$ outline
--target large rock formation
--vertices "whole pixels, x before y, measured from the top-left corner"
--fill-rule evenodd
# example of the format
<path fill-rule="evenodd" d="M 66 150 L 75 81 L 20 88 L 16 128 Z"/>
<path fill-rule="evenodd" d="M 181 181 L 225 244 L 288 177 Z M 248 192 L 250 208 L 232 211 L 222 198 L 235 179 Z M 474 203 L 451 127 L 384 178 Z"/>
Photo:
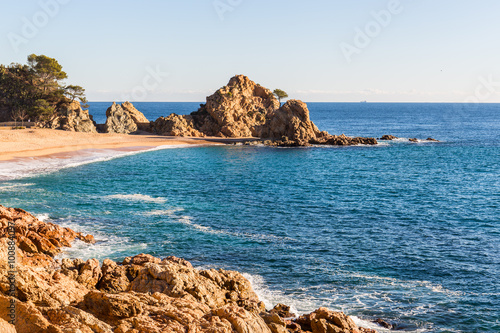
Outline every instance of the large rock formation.
<path fill-rule="evenodd" d="M 104 128 L 105 133 L 110 133 L 129 134 L 135 132 L 142 126 L 146 125 L 149 126 L 149 122 L 145 116 L 139 111 L 130 103 L 126 102 L 121 105 L 119 105 L 114 102 L 112 106 L 107 109 L 106 114 L 107 119 Z"/>
<path fill-rule="evenodd" d="M 193 114 L 197 127 L 200 131 L 209 136 L 230 137 L 260 137 L 261 128 L 265 123 L 267 114 L 273 110 L 279 108 L 279 103 L 270 90 L 263 87 L 250 80 L 247 76 L 238 75 L 230 79 L 228 84 L 217 91 L 206 99 L 206 104 Z"/>
<path fill-rule="evenodd" d="M 40 221 L 24 210 L 0 207 L 0 332 L 38 333 L 87 332 L 126 333 L 173 332 L 268 333 L 307 332 L 318 333 L 341 332 L 348 333 L 371 332 L 357 327 L 348 316 L 321 308 L 314 313 L 290 320 L 289 306 L 279 305 L 267 312 L 247 280 L 238 272 L 223 270 L 198 270 L 185 260 L 174 257 L 168 257 L 162 260 L 146 254 L 142 254 L 117 262 L 107 259 L 100 265 L 94 258 L 86 261 L 78 259 L 55 260 L 53 256 L 76 239 L 92 242 L 93 238 L 53 224 Z M 13 258 L 9 248 L 14 224 L 17 260 L 15 268 L 8 260 Z M 15 312 L 15 328 L 8 323 Z M 14 268 L 17 272 L 14 280 L 9 273 Z"/>
<path fill-rule="evenodd" d="M 267 117 L 266 122 L 260 134 L 262 138 L 274 140 L 281 140 L 285 138 L 285 141 L 290 141 L 297 142 L 298 145 L 307 145 L 313 139 L 325 135 L 319 131 L 315 124 L 310 120 L 309 111 L 306 104 L 297 100 L 289 100 L 279 109 L 270 111 Z"/>
<path fill-rule="evenodd" d="M 44 124 L 44 127 L 55 129 L 60 129 L 70 131 L 80 132 L 97 133 L 96 127 L 91 115 L 89 115 L 88 111 L 82 109 L 80 104 L 77 100 L 72 102 L 60 105 L 52 118 Z"/>
<path fill-rule="evenodd" d="M 227 85 L 219 89 L 212 95 L 207 97 L 206 104 L 201 105 L 200 109 L 189 116 L 181 116 L 173 114 L 168 117 L 160 117 L 153 126 L 155 133 L 160 135 L 177 136 L 209 136 L 247 138 L 251 137 L 265 139 L 270 145 L 289 146 L 302 146 L 313 144 L 345 145 L 350 144 L 376 144 L 376 139 L 352 138 L 344 136 L 333 136 L 325 132 L 320 132 L 314 123 L 310 120 L 309 111 L 306 104 L 297 100 L 291 100 L 280 107 L 279 103 L 270 90 L 259 85 L 242 75 L 237 75 L 231 79 Z"/>

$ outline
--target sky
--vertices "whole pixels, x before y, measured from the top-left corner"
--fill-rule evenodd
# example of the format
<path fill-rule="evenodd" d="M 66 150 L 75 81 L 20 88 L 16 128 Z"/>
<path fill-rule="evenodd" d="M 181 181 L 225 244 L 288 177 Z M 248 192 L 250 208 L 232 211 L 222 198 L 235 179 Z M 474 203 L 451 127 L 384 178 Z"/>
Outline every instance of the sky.
<path fill-rule="evenodd" d="M 496 0 L 318 0 L 314 1 L 282 0 L 105 0 L 64 0 L 16 1 L 0 0 L 0 64 L 25 63 L 29 54 L 43 54 L 57 59 L 69 76 L 67 83 L 83 86 L 90 101 L 204 101 L 205 97 L 227 83 L 233 75 L 242 74 L 268 88 L 285 90 L 291 98 L 312 102 L 450 102 L 478 103 L 500 102 L 500 1 Z"/>

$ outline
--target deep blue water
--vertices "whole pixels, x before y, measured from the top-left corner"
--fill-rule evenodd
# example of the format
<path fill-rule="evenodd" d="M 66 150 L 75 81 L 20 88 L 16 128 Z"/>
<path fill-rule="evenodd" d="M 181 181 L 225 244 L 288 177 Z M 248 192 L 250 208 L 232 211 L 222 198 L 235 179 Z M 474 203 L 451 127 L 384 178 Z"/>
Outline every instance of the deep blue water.
<path fill-rule="evenodd" d="M 20 207 L 61 224 L 96 235 L 99 243 L 94 247 L 78 244 L 64 255 L 119 259 L 142 252 L 158 256 L 177 255 L 203 267 L 221 267 L 244 271 L 268 306 L 281 302 L 289 304 L 301 313 L 325 306 L 368 320 L 383 318 L 409 331 L 430 332 L 500 332 L 500 104 L 469 106 L 446 104 L 376 104 L 310 103 L 311 118 L 320 128 L 338 134 L 377 136 L 391 134 L 402 137 L 435 138 L 443 142 L 413 144 L 403 141 L 390 142 L 374 147 L 310 148 L 278 148 L 237 146 L 170 149 L 153 151 L 0 183 L 0 204 Z M 137 103 L 137 107 L 150 119 L 173 112 L 185 114 L 195 110 L 199 103 Z M 97 119 L 111 103 L 91 103 L 91 111 Z"/>

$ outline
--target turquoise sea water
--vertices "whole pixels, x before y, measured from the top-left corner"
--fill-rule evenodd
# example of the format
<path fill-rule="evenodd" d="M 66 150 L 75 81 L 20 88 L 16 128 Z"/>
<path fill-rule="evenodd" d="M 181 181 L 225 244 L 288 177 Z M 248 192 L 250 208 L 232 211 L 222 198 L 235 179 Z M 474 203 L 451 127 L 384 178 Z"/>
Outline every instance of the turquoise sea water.
<path fill-rule="evenodd" d="M 291 305 L 299 314 L 324 306 L 356 316 L 363 325 L 376 318 L 383 318 L 405 331 L 432 332 L 500 332 L 500 105 L 408 104 L 374 104 L 310 103 L 311 118 L 320 128 L 338 134 L 376 136 L 391 134 L 402 137 L 435 138 L 443 142 L 410 144 L 405 140 L 386 142 L 374 147 L 284 148 L 234 146 L 197 147 L 156 150 L 139 154 L 108 151 L 88 153 L 71 159 L 73 167 L 60 169 L 69 161 L 52 160 L 0 163 L 0 204 L 24 208 L 44 219 L 95 235 L 98 241 L 94 247 L 76 243 L 64 256 L 121 258 L 143 252 L 159 256 L 173 255 L 186 258 L 196 266 L 233 269 L 244 272 L 269 308 L 279 302 Z M 172 112 L 185 114 L 196 109 L 199 103 L 138 103 L 137 107 L 150 119 Z M 109 103 L 91 103 L 91 111 L 99 123 Z"/>

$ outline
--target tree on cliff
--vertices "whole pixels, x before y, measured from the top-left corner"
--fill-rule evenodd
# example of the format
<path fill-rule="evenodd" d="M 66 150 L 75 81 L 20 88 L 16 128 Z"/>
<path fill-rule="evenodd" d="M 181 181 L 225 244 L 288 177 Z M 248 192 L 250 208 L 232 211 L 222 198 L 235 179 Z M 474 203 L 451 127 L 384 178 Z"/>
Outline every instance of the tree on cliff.
<path fill-rule="evenodd" d="M 44 92 L 50 89 L 57 90 L 60 86 L 59 81 L 67 78 L 67 74 L 63 71 L 61 66 L 56 59 L 48 57 L 44 55 L 38 55 L 32 54 L 28 56 L 28 65 L 30 69 L 34 75 L 34 79 L 38 82 L 33 82 L 33 84 L 37 85 L 43 88 Z"/>
<path fill-rule="evenodd" d="M 284 91 L 279 89 L 275 89 L 273 92 L 273 94 L 278 98 L 281 108 L 281 99 L 283 98 L 287 98 L 288 96 L 288 94 Z"/>
<path fill-rule="evenodd" d="M 69 85 L 64 88 L 65 90 L 65 95 L 69 98 L 70 98 L 72 103 L 75 99 L 79 99 L 79 101 L 83 104 L 81 108 L 87 108 L 88 106 L 88 102 L 85 96 L 85 89 L 80 86 L 73 85 Z"/>
<path fill-rule="evenodd" d="M 84 88 L 77 86 L 64 86 L 61 81 L 67 78 L 67 74 L 63 71 L 61 66 L 56 59 L 51 58 L 44 55 L 38 55 L 32 54 L 28 56 L 27 65 L 16 64 L 12 64 L 8 66 L 0 65 L 0 109 L 6 109 L 12 119 L 21 112 L 27 114 L 29 118 L 38 121 L 46 121 L 50 119 L 58 108 L 77 99 L 81 102 L 85 104 L 87 101 L 84 95 Z"/>

